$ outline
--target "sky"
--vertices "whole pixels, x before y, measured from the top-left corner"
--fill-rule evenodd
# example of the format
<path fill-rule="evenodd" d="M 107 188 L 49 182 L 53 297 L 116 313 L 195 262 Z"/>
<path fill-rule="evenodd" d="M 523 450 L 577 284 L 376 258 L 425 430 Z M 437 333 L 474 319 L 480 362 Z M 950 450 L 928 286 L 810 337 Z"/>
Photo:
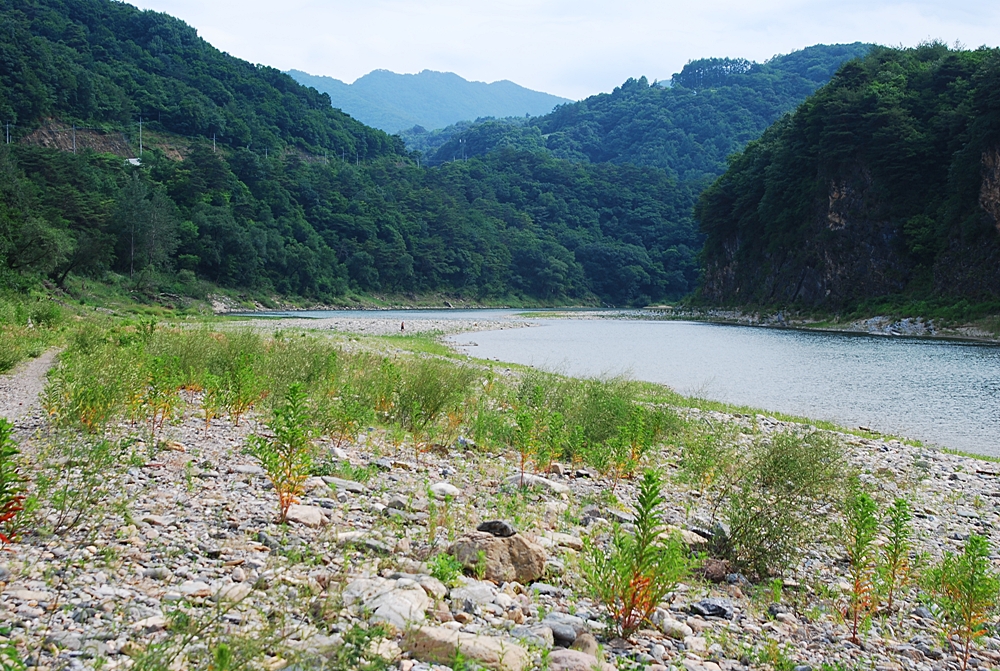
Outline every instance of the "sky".
<path fill-rule="evenodd" d="M 506 79 L 526 87 L 574 99 L 612 90 L 630 77 L 666 80 L 690 60 L 708 57 L 741 57 L 759 61 L 819 43 L 869 42 L 893 46 L 912 46 L 931 39 L 968 47 L 997 46 L 1000 35 L 1000 3 L 995 0 L 844 0 L 836 3 L 801 0 L 501 0 L 282 0 L 129 0 L 141 8 L 165 12 L 184 20 L 216 47 L 240 58 L 285 70 L 294 69 L 351 82 L 376 68 L 411 74 L 425 69 L 454 72 L 467 79 L 488 82 Z"/>

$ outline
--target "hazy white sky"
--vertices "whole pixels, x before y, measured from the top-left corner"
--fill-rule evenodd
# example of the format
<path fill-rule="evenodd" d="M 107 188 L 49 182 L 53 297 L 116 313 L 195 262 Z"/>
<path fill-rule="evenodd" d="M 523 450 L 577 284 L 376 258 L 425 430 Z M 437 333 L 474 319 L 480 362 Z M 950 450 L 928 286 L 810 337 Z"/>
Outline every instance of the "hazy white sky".
<path fill-rule="evenodd" d="M 801 0 L 533 0 L 421 0 L 283 0 L 132 0 L 138 7 L 166 12 L 184 20 L 215 46 L 240 58 L 286 70 L 294 68 L 351 82 L 377 67 L 407 74 L 427 69 L 455 72 L 468 79 L 491 82 L 505 78 L 530 88 L 576 99 L 613 88 L 631 76 L 666 79 L 693 58 L 729 56 L 761 60 L 817 43 L 867 42 L 911 46 L 931 38 L 972 47 L 997 44 L 1000 37 L 1000 3 L 995 0 L 844 0 L 836 3 Z"/>

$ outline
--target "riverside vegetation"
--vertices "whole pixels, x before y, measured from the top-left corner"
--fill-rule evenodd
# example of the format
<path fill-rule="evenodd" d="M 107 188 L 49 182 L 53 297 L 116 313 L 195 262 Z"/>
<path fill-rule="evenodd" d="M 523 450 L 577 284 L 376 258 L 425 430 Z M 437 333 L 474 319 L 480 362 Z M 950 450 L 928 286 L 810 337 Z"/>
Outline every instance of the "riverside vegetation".
<path fill-rule="evenodd" d="M 435 349 L 419 338 L 363 338 L 295 332 L 91 320 L 74 324 L 35 414 L 17 425 L 0 424 L 0 507 L 7 548 L 0 607 L 1 655 L 8 668 L 240 668 L 419 669 L 636 668 L 734 669 L 973 668 L 1000 663 L 993 614 L 1000 586 L 991 558 L 996 474 L 966 458 L 731 411 L 628 380 L 579 380 L 418 350 Z"/>

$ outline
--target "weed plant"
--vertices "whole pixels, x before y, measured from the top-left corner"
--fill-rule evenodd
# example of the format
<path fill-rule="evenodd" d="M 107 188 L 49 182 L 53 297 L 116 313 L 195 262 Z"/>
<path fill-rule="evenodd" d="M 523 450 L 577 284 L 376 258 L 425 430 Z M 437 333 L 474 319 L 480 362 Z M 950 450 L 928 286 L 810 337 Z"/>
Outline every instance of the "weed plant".
<path fill-rule="evenodd" d="M 248 438 L 247 449 L 262 465 L 278 496 L 279 524 L 286 521 L 289 508 L 302 492 L 302 485 L 309 476 L 314 455 L 312 422 L 307 397 L 302 385 L 294 384 L 286 392 L 284 403 L 274 409 L 272 417 L 267 425 L 269 433 L 263 435 L 253 434 Z"/>
<path fill-rule="evenodd" d="M 944 636 L 957 640 L 960 659 L 963 670 L 967 668 L 972 644 L 987 634 L 990 615 L 996 610 L 1000 589 L 1000 577 L 991 567 L 989 542 L 984 537 L 974 534 L 969 536 L 961 554 L 947 553 L 938 565 L 926 574 L 926 585 L 934 601 L 940 609 Z"/>
<path fill-rule="evenodd" d="M 896 595 L 908 584 L 911 568 L 910 556 L 912 549 L 912 515 L 909 502 L 904 498 L 897 498 L 886 512 L 884 522 L 886 541 L 882 546 L 879 555 L 879 584 L 886 598 L 886 607 L 890 612 L 894 609 Z"/>
<path fill-rule="evenodd" d="M 866 492 L 859 490 L 856 485 L 846 498 L 844 513 L 844 544 L 849 563 L 849 574 L 851 589 L 845 617 L 849 620 L 851 628 L 851 641 L 860 645 L 859 629 L 877 607 L 877 598 L 875 594 L 875 578 L 878 553 L 876 542 L 879 527 L 878 508 L 874 499 Z"/>
<path fill-rule="evenodd" d="M 113 440 L 86 435 L 80 436 L 65 432 L 52 435 L 35 460 L 34 490 L 26 501 L 26 508 L 35 518 L 34 526 L 42 532 L 63 535 L 85 522 L 91 525 L 108 513 L 111 502 L 115 501 L 123 490 L 120 484 L 121 475 L 133 460 L 132 439 Z"/>
<path fill-rule="evenodd" d="M 14 425 L 5 418 L 0 418 L 0 544 L 9 544 L 14 540 L 18 526 L 20 516 L 24 509 L 24 479 L 20 471 L 19 457 L 20 453 L 13 435 Z"/>
<path fill-rule="evenodd" d="M 664 538 L 665 527 L 660 515 L 664 500 L 661 491 L 662 482 L 659 473 L 648 469 L 640 480 L 637 500 L 634 506 L 635 526 L 634 534 L 629 534 L 616 527 L 608 547 L 602 548 L 587 541 L 583 569 L 587 587 L 594 596 L 608 611 L 618 633 L 625 638 L 631 637 L 650 616 L 661 601 L 689 571 L 690 563 L 686 549 L 680 539 L 675 536 Z"/>
<path fill-rule="evenodd" d="M 439 553 L 427 561 L 427 563 L 430 575 L 439 580 L 446 585 L 450 587 L 454 587 L 458 585 L 460 576 L 462 576 L 464 567 L 462 563 L 454 557 L 446 553 Z"/>

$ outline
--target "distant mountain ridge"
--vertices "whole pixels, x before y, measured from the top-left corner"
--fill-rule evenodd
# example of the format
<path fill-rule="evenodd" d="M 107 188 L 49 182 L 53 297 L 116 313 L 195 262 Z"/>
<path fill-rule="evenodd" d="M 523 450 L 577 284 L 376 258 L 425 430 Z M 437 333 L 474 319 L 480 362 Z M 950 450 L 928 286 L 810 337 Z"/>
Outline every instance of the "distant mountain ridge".
<path fill-rule="evenodd" d="M 460 121 L 483 117 L 536 116 L 549 113 L 558 105 L 573 101 L 550 94 L 531 90 L 507 80 L 488 83 L 467 80 L 454 73 L 425 70 L 417 74 L 399 74 L 386 70 L 376 70 L 349 84 L 330 77 L 314 75 L 297 70 L 288 70 L 288 74 L 300 83 L 330 96 L 332 105 L 367 125 L 392 133 L 418 126 L 431 130 L 445 127 Z"/>
<path fill-rule="evenodd" d="M 644 165 L 662 168 L 681 180 L 706 184 L 727 170 L 727 158 L 761 135 L 770 125 L 799 106 L 808 96 L 825 84 L 844 63 L 868 53 L 872 45 L 855 43 L 835 45 L 816 45 L 760 63 L 738 58 L 709 58 L 691 61 L 666 84 L 631 78 L 610 93 L 602 93 L 559 107 L 552 112 L 535 118 L 479 119 L 479 123 L 459 124 L 431 133 L 412 128 L 401 134 L 409 149 L 421 151 L 430 165 L 481 154 L 503 147 L 548 151 L 555 157 L 584 162 Z"/>

